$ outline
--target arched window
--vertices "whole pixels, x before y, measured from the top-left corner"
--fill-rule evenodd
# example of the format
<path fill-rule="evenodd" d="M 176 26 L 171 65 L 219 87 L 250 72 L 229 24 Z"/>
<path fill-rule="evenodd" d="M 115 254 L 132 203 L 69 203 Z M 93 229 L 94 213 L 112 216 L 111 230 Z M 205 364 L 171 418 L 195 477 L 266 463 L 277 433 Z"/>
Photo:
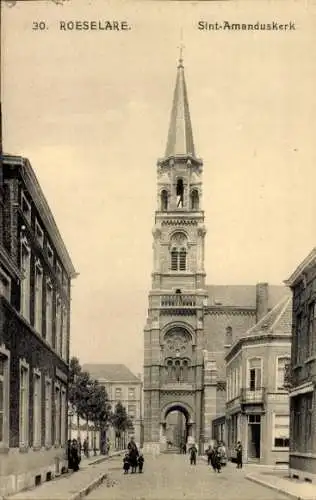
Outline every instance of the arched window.
<path fill-rule="evenodd" d="M 185 235 L 181 233 L 176 233 L 171 240 L 171 271 L 185 271 L 187 268 L 187 239 Z"/>
<path fill-rule="evenodd" d="M 173 366 L 172 360 L 168 360 L 167 365 L 167 376 L 168 380 L 171 380 L 172 376 L 172 364 Z"/>
<path fill-rule="evenodd" d="M 182 366 L 182 378 L 184 382 L 187 382 L 188 380 L 188 361 L 186 360 L 184 360 Z"/>
<path fill-rule="evenodd" d="M 180 362 L 181 361 L 177 360 L 175 362 L 175 378 L 177 382 L 180 382 L 181 371 L 180 368 Z"/>
<path fill-rule="evenodd" d="M 227 345 L 231 345 L 232 343 L 232 327 L 230 326 L 229 325 L 226 329 L 226 335 L 225 344 Z"/>
<path fill-rule="evenodd" d="M 194 210 L 198 210 L 199 208 L 199 194 L 197 190 L 195 189 L 191 191 L 191 197 L 190 195 L 191 201 L 191 209 Z"/>
<path fill-rule="evenodd" d="M 176 187 L 177 204 L 177 208 L 183 208 L 184 200 L 184 188 L 183 181 L 182 179 L 178 179 Z"/>
<path fill-rule="evenodd" d="M 161 211 L 167 211 L 168 209 L 168 192 L 166 190 L 162 190 L 161 193 L 160 197 L 161 207 Z"/>

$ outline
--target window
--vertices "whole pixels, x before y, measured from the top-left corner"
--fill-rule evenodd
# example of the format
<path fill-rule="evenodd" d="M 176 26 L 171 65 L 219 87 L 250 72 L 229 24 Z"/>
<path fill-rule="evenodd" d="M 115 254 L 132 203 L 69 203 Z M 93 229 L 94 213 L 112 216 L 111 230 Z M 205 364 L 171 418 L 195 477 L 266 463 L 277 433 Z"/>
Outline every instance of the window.
<path fill-rule="evenodd" d="M 256 415 L 248 415 L 248 423 L 251 424 L 260 424 L 261 422 L 261 417 L 262 416 L 254 414 Z"/>
<path fill-rule="evenodd" d="M 302 337 L 302 314 L 298 314 L 296 318 L 295 334 L 294 341 L 294 345 L 295 349 L 294 350 L 294 362 L 300 364 L 303 359 L 303 349 L 301 348 L 304 344 Z"/>
<path fill-rule="evenodd" d="M 66 275 L 64 272 L 63 277 L 63 287 L 64 291 L 66 294 L 67 296 L 68 294 L 68 280 Z"/>
<path fill-rule="evenodd" d="M 304 452 L 308 452 L 312 451 L 312 432 L 313 410 L 313 391 L 308 393 L 302 394 L 295 397 L 291 398 L 291 407 L 292 423 L 293 439 L 292 439 L 294 451 Z"/>
<path fill-rule="evenodd" d="M 230 326 L 229 325 L 226 329 L 226 336 L 225 343 L 227 346 L 232 344 L 232 327 Z"/>
<path fill-rule="evenodd" d="M 47 281 L 46 288 L 46 339 L 47 341 L 51 346 L 52 342 L 52 331 L 53 309 L 53 290 L 52 285 L 50 281 Z"/>
<path fill-rule="evenodd" d="M 47 245 L 46 249 L 47 255 L 47 257 L 50 264 L 53 265 L 54 257 L 53 251 L 50 245 L 49 244 L 48 242 Z"/>
<path fill-rule="evenodd" d="M 61 445 L 64 446 L 66 442 L 66 392 L 65 388 L 62 388 L 61 395 Z"/>
<path fill-rule="evenodd" d="M 21 243 L 21 269 L 23 274 L 23 278 L 21 281 L 21 312 L 25 318 L 29 320 L 30 316 L 30 249 L 25 239 L 23 239 Z"/>
<path fill-rule="evenodd" d="M 29 429 L 29 368 L 27 364 L 23 362 L 20 362 L 20 377 L 19 412 L 19 431 L 20 447 L 27 447 L 29 443 L 28 435 Z"/>
<path fill-rule="evenodd" d="M 168 192 L 166 190 L 162 190 L 160 197 L 161 211 L 167 211 L 168 209 Z"/>
<path fill-rule="evenodd" d="M 287 448 L 289 447 L 289 416 L 287 415 L 274 415 L 274 447 Z"/>
<path fill-rule="evenodd" d="M 57 273 L 56 271 L 58 281 L 61 283 L 62 283 L 62 271 L 61 267 L 59 263 L 57 263 Z"/>
<path fill-rule="evenodd" d="M 68 341 L 68 318 L 67 311 L 66 307 L 63 307 L 62 314 L 62 336 L 61 340 L 62 346 L 62 358 L 67 361 Z"/>
<path fill-rule="evenodd" d="M 41 376 L 39 372 L 35 371 L 34 370 L 33 387 L 33 447 L 39 447 L 41 444 L 41 418 L 42 414 L 41 409 Z"/>
<path fill-rule="evenodd" d="M 9 387 L 9 352 L 1 349 L 0 354 L 0 444 L 8 446 L 9 444 L 9 400 L 10 396 Z"/>
<path fill-rule="evenodd" d="M 35 301 L 34 308 L 34 326 L 37 331 L 42 335 L 42 322 L 43 300 L 43 271 L 41 266 L 39 262 L 36 262 L 35 267 L 35 293 L 34 297 Z"/>
<path fill-rule="evenodd" d="M 280 357 L 278 358 L 277 359 L 277 378 L 276 389 L 279 390 L 284 389 L 285 377 L 285 373 L 287 364 L 291 361 L 289 357 Z"/>
<path fill-rule="evenodd" d="M 191 209 L 194 210 L 198 210 L 199 208 L 199 194 L 197 190 L 195 189 L 193 190 L 192 190 L 190 198 L 191 198 Z"/>
<path fill-rule="evenodd" d="M 313 399 L 313 393 L 311 392 L 306 394 L 305 395 L 305 447 L 305 451 L 309 452 L 312 451 L 312 429 Z"/>
<path fill-rule="evenodd" d="M 129 417 L 133 420 L 136 418 L 136 405 L 128 405 L 128 410 L 127 412 Z"/>
<path fill-rule="evenodd" d="M 35 222 L 35 234 L 37 243 L 42 247 L 43 247 L 44 241 L 44 233 L 39 224 L 37 220 Z"/>
<path fill-rule="evenodd" d="M 184 202 L 184 188 L 183 181 L 182 179 L 178 179 L 176 189 L 177 204 L 177 208 L 183 208 Z"/>
<path fill-rule="evenodd" d="M 171 239 L 171 267 L 170 265 L 172 271 L 185 271 L 187 266 L 187 239 L 185 234 L 181 233 L 175 233 Z"/>
<path fill-rule="evenodd" d="M 62 333 L 61 329 L 62 327 L 61 306 L 61 301 L 59 296 L 57 296 L 56 299 L 56 322 L 55 343 L 55 350 L 57 354 L 61 355 L 61 345 L 62 337 L 61 339 Z"/>
<path fill-rule="evenodd" d="M 21 198 L 21 209 L 24 216 L 30 224 L 31 220 L 31 205 L 27 199 L 24 193 L 22 191 Z"/>
<path fill-rule="evenodd" d="M 4 272 L 2 268 L 0 268 L 0 295 L 4 296 L 10 303 L 11 300 L 11 280 L 8 275 Z"/>
<path fill-rule="evenodd" d="M 121 400 L 122 396 L 122 392 L 121 388 L 116 388 L 115 391 L 115 397 L 116 401 L 117 401 Z"/>
<path fill-rule="evenodd" d="M 135 388 L 129 388 L 128 393 L 128 398 L 131 399 L 135 399 Z"/>
<path fill-rule="evenodd" d="M 259 358 L 254 358 L 249 360 L 249 388 L 252 392 L 261 388 L 262 380 L 261 381 L 262 376 L 261 371 L 261 359 Z"/>
<path fill-rule="evenodd" d="M 307 344 L 308 356 L 310 356 L 314 354 L 315 350 L 315 342 L 314 338 L 316 333 L 315 328 L 316 320 L 315 322 L 316 316 L 316 307 L 315 302 L 312 302 L 308 307 L 308 327 Z"/>
<path fill-rule="evenodd" d="M 60 445 L 61 432 L 61 393 L 59 385 L 55 385 L 55 416 L 54 420 L 55 424 L 55 445 Z"/>
<path fill-rule="evenodd" d="M 45 383 L 45 446 L 47 447 L 51 446 L 52 442 L 52 432 L 51 434 L 52 428 L 52 383 L 50 379 L 46 378 Z"/>

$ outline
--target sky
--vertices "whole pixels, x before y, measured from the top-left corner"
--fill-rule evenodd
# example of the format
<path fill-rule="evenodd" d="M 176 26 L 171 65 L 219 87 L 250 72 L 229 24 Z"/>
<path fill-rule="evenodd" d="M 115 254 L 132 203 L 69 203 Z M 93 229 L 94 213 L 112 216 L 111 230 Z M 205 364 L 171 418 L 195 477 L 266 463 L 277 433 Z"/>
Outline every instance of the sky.
<path fill-rule="evenodd" d="M 207 229 L 205 263 L 208 284 L 254 284 L 260 281 L 281 284 L 315 245 L 315 151 L 316 109 L 315 78 L 316 42 L 316 3 L 312 1 L 208 2 L 71 0 L 57 6 L 51 1 L 21 1 L 14 7 L 2 6 L 2 87 L 4 142 L 4 152 L 29 157 L 79 275 L 72 286 L 71 353 L 84 362 L 124 363 L 136 373 L 143 371 L 143 329 L 146 321 L 152 266 L 152 231 L 156 206 L 156 163 L 165 150 L 180 42 L 185 45 L 183 55 L 196 152 L 204 161 L 204 206 Z M 296 22 L 294 31 L 200 31 L 197 27 L 200 20 L 210 22 L 251 23 Z M 71 20 L 127 21 L 132 28 L 127 31 L 60 31 L 59 22 Z M 46 23 L 44 31 L 33 29 L 39 21 Z"/>

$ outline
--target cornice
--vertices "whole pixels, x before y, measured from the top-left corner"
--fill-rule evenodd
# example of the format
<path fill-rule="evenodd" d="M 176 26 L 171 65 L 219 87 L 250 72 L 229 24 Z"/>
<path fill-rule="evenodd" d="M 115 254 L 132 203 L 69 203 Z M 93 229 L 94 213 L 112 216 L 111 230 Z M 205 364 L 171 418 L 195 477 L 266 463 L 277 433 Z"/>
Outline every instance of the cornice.
<path fill-rule="evenodd" d="M 206 306 L 204 309 L 204 314 L 207 315 L 221 315 L 225 314 L 240 315 L 240 314 L 247 315 L 256 315 L 256 309 L 255 307 L 251 307 L 229 306 L 223 306 L 218 305 L 214 306 Z"/>
<path fill-rule="evenodd" d="M 290 344 L 291 344 L 292 336 L 290 335 L 275 334 L 270 332 L 270 333 L 254 335 L 245 336 L 238 339 L 235 344 L 231 347 L 229 351 L 225 357 L 227 363 L 237 352 L 242 350 L 243 347 L 249 344 L 256 344 L 260 345 L 262 343 L 266 343 L 267 341 L 272 344 L 276 341 L 280 341 L 281 340 Z"/>
<path fill-rule="evenodd" d="M 308 255 L 299 265 L 288 279 L 284 281 L 285 285 L 291 288 L 293 288 L 300 279 L 302 279 L 302 275 L 312 266 L 316 266 L 316 247 L 314 247 L 310 253 Z"/>
<path fill-rule="evenodd" d="M 48 233 L 51 238 L 53 243 L 67 273 L 72 278 L 78 277 L 78 274 L 75 270 L 66 247 L 62 238 L 46 199 L 31 165 L 28 159 L 17 156 L 9 156 L 4 155 L 3 158 L 4 163 L 19 167 L 19 171 L 22 179 L 34 202 Z"/>
<path fill-rule="evenodd" d="M 174 155 L 161 158 L 160 157 L 157 161 L 157 166 L 160 167 L 168 165 L 169 166 L 173 166 L 175 162 L 176 163 L 186 163 L 198 165 L 202 167 L 203 165 L 203 160 L 194 156 L 190 154 L 184 154 L 182 155 Z"/>

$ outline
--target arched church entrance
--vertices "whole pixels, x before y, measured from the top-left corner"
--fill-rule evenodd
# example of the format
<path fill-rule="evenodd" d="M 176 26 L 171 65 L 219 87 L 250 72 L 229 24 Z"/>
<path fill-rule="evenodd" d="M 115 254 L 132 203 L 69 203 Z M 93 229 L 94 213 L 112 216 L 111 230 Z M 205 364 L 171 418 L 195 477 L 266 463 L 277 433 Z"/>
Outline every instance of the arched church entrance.
<path fill-rule="evenodd" d="M 161 451 L 175 452 L 180 453 L 184 452 L 184 447 L 188 445 L 193 440 L 194 426 L 189 409 L 185 404 L 179 402 L 170 404 L 165 408 L 163 409 L 162 414 L 163 418 L 161 422 L 160 445 Z"/>

